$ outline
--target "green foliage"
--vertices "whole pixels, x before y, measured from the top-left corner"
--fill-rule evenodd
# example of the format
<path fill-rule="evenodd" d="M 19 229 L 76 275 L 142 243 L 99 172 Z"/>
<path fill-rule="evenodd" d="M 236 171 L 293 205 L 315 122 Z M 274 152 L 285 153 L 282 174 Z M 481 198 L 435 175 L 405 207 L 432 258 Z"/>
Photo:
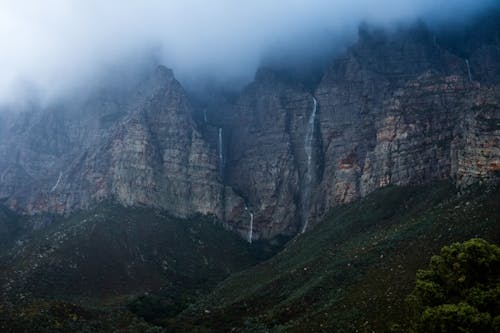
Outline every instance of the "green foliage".
<path fill-rule="evenodd" d="M 414 288 L 416 270 L 428 266 L 428 259 L 445 245 L 475 237 L 482 237 L 492 242 L 500 242 L 500 190 L 487 191 L 483 186 L 457 195 L 455 187 L 450 184 L 442 183 L 426 187 L 390 187 L 377 191 L 362 199 L 351 204 L 335 207 L 326 219 L 287 244 L 284 250 L 269 260 L 247 270 L 233 275 L 217 286 L 213 292 L 200 298 L 172 320 L 172 332 L 188 332 L 206 329 L 213 332 L 239 331 L 298 332 L 409 332 L 409 308 L 404 299 Z M 430 294 L 440 285 L 426 284 Z"/>
<path fill-rule="evenodd" d="M 157 320 L 159 316 L 171 316 L 170 312 L 174 312 L 172 310 L 173 305 L 169 303 L 166 299 L 161 298 L 156 295 L 146 295 L 139 297 L 133 301 L 128 305 L 129 310 L 145 320 L 151 322 Z"/>
<path fill-rule="evenodd" d="M 24 222 L 24 218 L 16 214 L 11 211 L 0 202 L 0 253 L 12 246 L 15 242 L 25 231 L 23 226 L 25 221 Z"/>
<path fill-rule="evenodd" d="M 179 220 L 160 212 L 144 208 L 125 209 L 110 205 L 51 225 L 46 229 L 37 232 L 29 243 L 16 247 L 18 255 L 0 259 L 0 272 L 10 270 L 22 271 L 36 262 L 39 272 L 25 284 L 14 283 L 14 297 L 23 294 L 25 301 L 11 306 L 0 300 L 0 332 L 265 332 L 409 332 L 408 306 L 404 299 L 414 288 L 416 269 L 428 267 L 428 259 L 445 245 L 479 236 L 498 244 L 500 240 L 500 189 L 486 190 L 482 187 L 457 195 L 452 184 L 442 183 L 426 187 L 389 187 L 378 191 L 354 203 L 334 208 L 325 220 L 289 242 L 279 254 L 257 265 L 260 260 L 267 258 L 280 248 L 280 241 L 266 243 L 254 242 L 251 247 L 216 225 L 210 217 L 196 216 L 191 221 Z M 482 308 L 498 304 L 498 282 L 494 288 L 484 289 L 481 284 L 472 286 L 467 293 L 469 302 L 462 302 L 480 312 L 468 330 L 477 330 L 487 320 L 493 331 L 500 331 L 500 316 L 481 316 Z M 456 305 L 428 312 L 428 317 L 471 317 L 472 311 L 458 300 L 453 303 L 439 303 L 447 297 L 447 290 L 423 272 L 420 286 L 437 305 L 447 304 Z M 79 306 L 51 306 L 58 296 Z M 77 264 L 78 270 L 63 269 L 69 259 Z M 46 300 L 34 302 L 32 294 L 24 292 L 28 289 Z M 48 249 L 56 249 L 45 259 L 36 259 Z M 128 263 L 126 272 L 114 263 Z M 449 326 L 441 331 L 460 332 Z M 84 262 L 78 253 L 86 253 Z M 103 285 L 98 281 L 111 281 Z M 239 271 L 253 265 L 251 269 Z"/>
<path fill-rule="evenodd" d="M 500 332 L 500 248 L 482 239 L 476 238 L 464 242 L 443 247 L 440 255 L 432 256 L 428 270 L 418 270 L 415 288 L 408 299 L 413 311 L 413 329 L 417 332 Z"/>
<path fill-rule="evenodd" d="M 77 332 L 111 332 L 134 333 L 159 333 L 165 331 L 160 328 L 149 324 L 133 315 L 129 312 L 119 309 L 112 311 L 107 311 L 95 309 L 87 309 L 75 304 L 61 301 L 41 300 L 35 299 L 18 305 L 8 304 L 0 304 L 0 332 L 4 333 L 18 332 L 56 333 Z"/>

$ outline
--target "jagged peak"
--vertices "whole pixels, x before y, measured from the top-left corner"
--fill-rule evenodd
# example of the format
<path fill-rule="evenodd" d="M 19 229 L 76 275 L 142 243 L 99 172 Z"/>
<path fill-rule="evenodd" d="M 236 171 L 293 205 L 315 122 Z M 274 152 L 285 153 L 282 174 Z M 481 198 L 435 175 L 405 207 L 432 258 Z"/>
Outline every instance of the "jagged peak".
<path fill-rule="evenodd" d="M 184 91 L 180 83 L 175 78 L 173 70 L 167 67 L 162 65 L 158 65 L 150 75 L 142 83 L 139 90 L 141 94 L 147 93 L 148 95 L 152 92 L 156 92 L 161 91 L 165 89 L 173 89 L 179 91 Z"/>
<path fill-rule="evenodd" d="M 154 75 L 155 78 L 162 80 L 166 80 L 170 81 L 175 79 L 175 76 L 173 70 L 163 65 L 158 65 L 155 70 Z"/>

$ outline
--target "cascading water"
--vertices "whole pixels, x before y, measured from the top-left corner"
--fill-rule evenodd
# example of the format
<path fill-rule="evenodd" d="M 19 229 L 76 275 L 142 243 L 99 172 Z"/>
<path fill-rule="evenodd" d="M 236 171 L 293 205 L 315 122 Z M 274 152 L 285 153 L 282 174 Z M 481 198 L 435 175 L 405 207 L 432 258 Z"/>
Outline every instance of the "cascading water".
<path fill-rule="evenodd" d="M 245 212 L 246 210 L 249 214 L 250 218 L 249 226 L 248 235 L 247 239 L 250 244 L 252 243 L 253 237 L 253 226 L 254 216 L 253 212 L 249 211 L 248 207 L 246 205 L 245 208 Z"/>
<path fill-rule="evenodd" d="M 207 113 L 207 109 L 204 109 L 203 113 L 204 117 L 204 122 L 207 123 L 208 121 Z"/>
<path fill-rule="evenodd" d="M 315 122 L 317 107 L 317 102 L 316 98 L 313 98 L 313 110 L 310 116 L 308 123 L 308 129 L 305 140 L 304 144 L 304 148 L 307 158 L 307 171 L 306 175 L 308 178 L 310 181 L 312 176 L 311 171 L 312 153 L 313 149 L 312 145 L 313 145 Z"/>
<path fill-rule="evenodd" d="M 251 243 L 252 243 L 253 235 L 253 226 L 254 214 L 251 212 L 249 212 L 250 216 L 250 225 L 249 229 L 248 242 Z"/>
<path fill-rule="evenodd" d="M 467 69 L 469 81 L 472 82 L 472 76 L 471 71 L 470 64 L 468 59 L 465 59 L 465 61 Z"/>
<path fill-rule="evenodd" d="M 224 169 L 224 165 L 223 146 L 223 135 L 222 128 L 219 128 L 218 131 L 218 144 L 219 162 L 219 169 L 221 177 L 223 176 Z"/>
<path fill-rule="evenodd" d="M 61 180 L 62 176 L 62 172 L 59 172 L 59 175 L 57 180 L 55 184 L 52 188 L 50 192 L 54 192 L 57 188 Z"/>
<path fill-rule="evenodd" d="M 317 109 L 317 100 L 313 96 L 313 110 L 309 118 L 307 131 L 304 143 L 304 149 L 307 159 L 307 168 L 305 173 L 304 190 L 303 211 L 304 218 L 302 232 L 303 233 L 307 230 L 308 222 L 308 218 L 309 202 L 311 191 L 311 187 L 313 179 L 313 154 L 314 134 L 316 117 Z"/>

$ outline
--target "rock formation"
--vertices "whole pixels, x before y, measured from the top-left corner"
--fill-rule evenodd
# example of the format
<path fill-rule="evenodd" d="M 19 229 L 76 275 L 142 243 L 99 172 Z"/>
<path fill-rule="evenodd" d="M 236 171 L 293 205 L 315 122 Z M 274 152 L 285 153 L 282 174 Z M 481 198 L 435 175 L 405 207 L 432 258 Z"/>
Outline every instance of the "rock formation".
<path fill-rule="evenodd" d="M 210 113 L 196 109 L 170 70 L 160 67 L 146 80 L 128 92 L 95 94 L 85 101 L 66 103 L 41 111 L 27 110 L 14 116 L 4 115 L 0 129 L 0 196 L 12 209 L 31 215 L 49 212 L 65 214 L 90 207 L 104 200 L 113 200 L 127 206 L 143 205 L 161 208 L 178 217 L 187 217 L 198 213 L 215 215 L 229 229 L 236 231 L 249 240 L 296 234 L 318 220 L 333 206 L 358 199 L 379 188 L 390 185 L 422 184 L 452 178 L 460 188 L 476 182 L 497 179 L 500 171 L 500 43 L 498 39 L 483 40 L 479 43 L 464 43 L 467 58 L 437 38 L 422 24 L 390 33 L 362 26 L 359 41 L 330 64 L 317 87 L 307 87 L 269 68 L 261 68 L 254 79 L 234 101 Z"/>

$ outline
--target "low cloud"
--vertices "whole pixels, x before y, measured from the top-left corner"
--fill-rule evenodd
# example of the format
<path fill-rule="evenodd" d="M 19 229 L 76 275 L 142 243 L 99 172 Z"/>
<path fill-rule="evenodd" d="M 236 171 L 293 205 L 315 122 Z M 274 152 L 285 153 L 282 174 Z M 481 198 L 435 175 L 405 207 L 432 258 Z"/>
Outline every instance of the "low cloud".
<path fill-rule="evenodd" d="M 121 64 L 146 65 L 150 62 L 160 62 L 173 69 L 180 81 L 191 82 L 202 76 L 211 76 L 221 80 L 249 80 L 264 56 L 278 49 L 291 49 L 306 56 L 323 48 L 330 50 L 334 42 L 355 37 L 357 27 L 362 21 L 383 25 L 409 22 L 419 18 L 427 21 L 461 22 L 496 2 L 489 0 L 419 0 L 352 0 L 348 1 L 332 0 L 175 0 L 166 1 L 154 0 L 44 0 L 0 1 L 0 102 L 5 102 L 35 91 L 44 98 L 51 98 L 90 82 L 106 69 Z"/>

